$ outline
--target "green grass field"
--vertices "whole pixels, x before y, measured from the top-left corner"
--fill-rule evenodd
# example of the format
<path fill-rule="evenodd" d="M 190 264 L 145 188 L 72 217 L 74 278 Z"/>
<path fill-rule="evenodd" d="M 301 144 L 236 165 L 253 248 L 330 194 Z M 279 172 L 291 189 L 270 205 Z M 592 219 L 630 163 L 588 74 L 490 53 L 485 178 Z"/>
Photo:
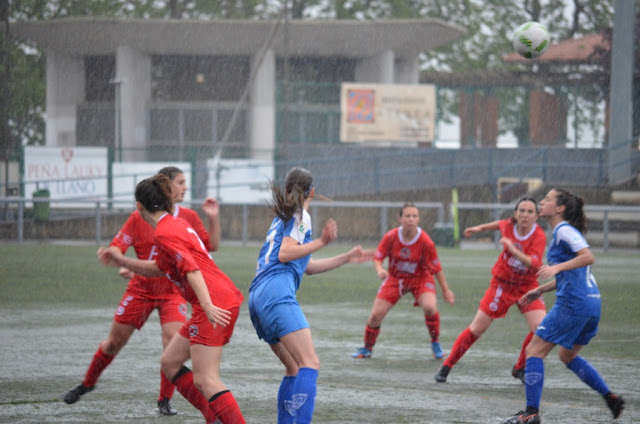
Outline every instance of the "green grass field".
<path fill-rule="evenodd" d="M 134 336 L 99 380 L 96 390 L 71 407 L 60 400 L 66 391 L 80 382 L 100 341 L 106 336 L 116 307 L 126 284 L 113 269 L 99 266 L 95 254 L 97 246 L 0 243 L 0 423 L 54 422 L 59 423 L 201 423 L 204 419 L 177 393 L 173 402 L 180 414 L 175 417 L 157 417 L 155 409 L 159 378 L 160 334 L 157 313 Z M 441 364 L 430 356 L 425 325 L 419 310 L 411 306 L 412 300 L 408 295 L 387 315 L 372 360 L 354 360 L 349 356 L 362 342 L 364 325 L 379 284 L 371 264 L 346 266 L 333 272 L 305 277 L 298 295 L 311 326 L 318 355 L 322 361 L 314 423 L 494 423 L 524 407 L 524 386 L 509 375 L 527 328 L 517 310 L 511 310 L 505 319 L 498 320 L 453 369 L 446 384 L 435 384 L 433 376 Z M 637 252 L 596 252 L 595 274 L 603 297 L 603 313 L 598 335 L 582 353 L 601 373 L 614 391 L 626 396 L 627 408 L 618 423 L 640 423 L 640 283 Z M 266 344 L 257 339 L 244 306 L 231 343 L 226 347 L 222 367 L 223 379 L 236 396 L 248 423 L 275 423 L 275 398 L 283 371 Z M 440 249 L 439 253 L 450 286 L 457 296 L 453 308 L 440 299 L 441 343 L 448 350 L 459 333 L 470 323 L 488 283 L 498 250 Z M 543 423 L 606 423 L 613 422 L 603 400 L 561 364 L 554 351 L 545 362 L 546 374 L 542 408 Z M 213 258 L 246 295 L 253 273 L 258 247 L 223 247 Z M 317 253 L 318 258 L 345 251 L 349 246 L 336 246 Z M 550 307 L 555 300 L 554 293 L 545 298 Z"/>

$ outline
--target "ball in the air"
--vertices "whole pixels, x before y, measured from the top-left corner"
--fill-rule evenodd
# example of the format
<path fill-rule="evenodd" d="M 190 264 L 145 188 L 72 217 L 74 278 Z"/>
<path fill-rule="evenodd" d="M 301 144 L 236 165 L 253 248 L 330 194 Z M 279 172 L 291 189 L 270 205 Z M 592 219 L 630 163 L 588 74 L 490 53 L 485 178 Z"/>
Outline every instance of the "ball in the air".
<path fill-rule="evenodd" d="M 539 57 L 546 49 L 550 42 L 550 36 L 545 26 L 538 22 L 532 21 L 523 24 L 516 29 L 513 35 L 512 42 L 514 48 L 519 54 L 525 58 L 530 59 Z"/>

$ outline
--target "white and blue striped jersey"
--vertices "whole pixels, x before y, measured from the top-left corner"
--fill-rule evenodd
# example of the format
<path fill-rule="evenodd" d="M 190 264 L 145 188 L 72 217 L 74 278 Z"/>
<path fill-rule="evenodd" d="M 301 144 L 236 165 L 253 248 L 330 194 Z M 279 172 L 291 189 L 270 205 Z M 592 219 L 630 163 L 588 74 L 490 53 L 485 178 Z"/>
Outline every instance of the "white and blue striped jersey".
<path fill-rule="evenodd" d="M 295 290 L 298 290 L 302 276 L 309 262 L 310 254 L 292 261 L 281 263 L 278 258 L 280 248 L 284 237 L 291 237 L 297 240 L 298 244 L 304 244 L 310 242 L 312 238 L 311 218 L 307 211 L 303 209 L 301 218 L 299 213 L 286 222 L 276 217 L 272 222 L 267 234 L 265 242 L 261 249 L 258 257 L 256 274 L 251 284 L 250 291 L 260 284 L 266 278 L 277 273 L 286 273 L 294 277 Z"/>
<path fill-rule="evenodd" d="M 600 316 L 601 298 L 595 279 L 591 273 L 591 265 L 566 271 L 563 271 L 555 275 L 557 304 L 564 306 L 579 315 L 594 316 Z M 557 225 L 553 232 L 553 237 L 547 255 L 548 264 L 553 265 L 571 260 L 577 256 L 576 252 L 589 246 L 582 233 L 568 223 L 563 221 Z"/>

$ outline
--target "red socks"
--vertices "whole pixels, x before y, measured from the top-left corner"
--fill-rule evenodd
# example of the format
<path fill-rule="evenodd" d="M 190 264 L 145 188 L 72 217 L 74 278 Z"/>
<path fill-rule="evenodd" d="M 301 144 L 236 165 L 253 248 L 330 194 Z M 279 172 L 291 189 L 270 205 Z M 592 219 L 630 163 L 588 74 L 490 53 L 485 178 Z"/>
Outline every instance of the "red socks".
<path fill-rule="evenodd" d="M 224 424 L 245 424 L 245 420 L 235 399 L 231 392 L 229 390 L 225 390 L 214 395 L 209 399 L 209 407 L 213 414 Z"/>
<path fill-rule="evenodd" d="M 440 327 L 440 317 L 437 311 L 434 315 L 425 315 L 425 323 L 428 329 L 432 342 L 436 342 L 439 341 Z"/>
<path fill-rule="evenodd" d="M 473 334 L 468 327 L 457 337 L 452 348 L 450 353 L 445 361 L 443 365 L 448 366 L 450 369 L 457 362 L 472 345 L 478 338 L 478 337 Z"/>
<path fill-rule="evenodd" d="M 203 414 L 207 423 L 214 423 L 217 418 L 210 408 L 209 403 L 202 393 L 196 388 L 193 382 L 193 373 L 188 367 L 184 366 L 182 368 L 173 379 L 173 383 L 180 394 Z"/>
<path fill-rule="evenodd" d="M 515 368 L 518 369 L 524 369 L 526 364 L 526 357 L 525 350 L 528 345 L 530 342 L 534 334 L 533 332 L 529 332 L 527 336 L 525 338 L 522 345 L 520 354 L 516 364 L 515 363 Z"/>
<path fill-rule="evenodd" d="M 112 361 L 115 357 L 115 355 L 108 355 L 102 352 L 101 348 L 98 348 L 89 367 L 87 371 L 83 382 L 81 383 L 86 387 L 94 387 L 99 377 L 104 370 Z"/>
<path fill-rule="evenodd" d="M 364 347 L 369 350 L 372 351 L 375 344 L 378 336 L 380 332 L 380 327 L 376 328 L 373 328 L 368 325 L 367 324 L 365 328 L 364 343 Z"/>
<path fill-rule="evenodd" d="M 160 383 L 160 388 L 158 402 L 166 398 L 171 399 L 175 391 L 175 385 L 160 371 L 161 378 Z"/>

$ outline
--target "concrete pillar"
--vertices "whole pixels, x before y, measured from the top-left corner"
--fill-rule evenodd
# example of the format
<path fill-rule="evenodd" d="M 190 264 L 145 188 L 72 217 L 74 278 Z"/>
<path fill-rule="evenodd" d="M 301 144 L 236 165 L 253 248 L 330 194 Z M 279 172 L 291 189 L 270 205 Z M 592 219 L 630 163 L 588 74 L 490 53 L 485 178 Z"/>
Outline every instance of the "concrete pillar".
<path fill-rule="evenodd" d="M 250 146 L 250 157 L 254 159 L 272 159 L 275 148 L 275 130 L 276 110 L 275 106 L 276 64 L 275 54 L 273 50 L 268 50 L 259 64 L 260 58 L 254 55 L 251 62 L 252 72 L 255 72 L 255 77 L 251 85 L 250 92 L 250 117 L 251 123 Z"/>
<path fill-rule="evenodd" d="M 362 82 L 386 84 L 393 84 L 395 81 L 394 70 L 395 72 L 395 56 L 393 51 L 387 50 L 376 56 L 360 59 L 356 66 L 355 76 L 356 82 Z"/>
<path fill-rule="evenodd" d="M 418 55 L 413 55 L 415 56 L 409 57 L 397 58 L 395 62 L 395 82 L 399 84 L 419 84 L 419 66 Z"/>
<path fill-rule="evenodd" d="M 120 96 L 116 91 L 116 104 L 119 96 L 120 106 L 116 105 L 116 110 L 120 108 L 120 118 L 121 126 L 120 131 L 121 143 L 123 151 L 122 156 L 123 161 L 137 161 L 146 160 L 146 142 L 147 138 L 146 127 L 147 108 L 151 98 L 151 57 L 141 52 L 126 46 L 121 46 L 116 49 L 116 75 L 114 83 L 120 87 Z M 119 157 L 117 141 L 118 135 L 116 133 L 116 161 Z"/>
<path fill-rule="evenodd" d="M 76 58 L 63 55 L 48 49 L 46 57 L 46 126 L 45 145 L 53 147 L 62 146 L 76 146 L 76 105 L 84 101 L 85 87 L 84 62 L 82 58 Z"/>
<path fill-rule="evenodd" d="M 532 145 L 561 146 L 566 142 L 568 107 L 566 96 L 550 94 L 540 90 L 534 90 L 530 92 L 529 137 Z"/>

